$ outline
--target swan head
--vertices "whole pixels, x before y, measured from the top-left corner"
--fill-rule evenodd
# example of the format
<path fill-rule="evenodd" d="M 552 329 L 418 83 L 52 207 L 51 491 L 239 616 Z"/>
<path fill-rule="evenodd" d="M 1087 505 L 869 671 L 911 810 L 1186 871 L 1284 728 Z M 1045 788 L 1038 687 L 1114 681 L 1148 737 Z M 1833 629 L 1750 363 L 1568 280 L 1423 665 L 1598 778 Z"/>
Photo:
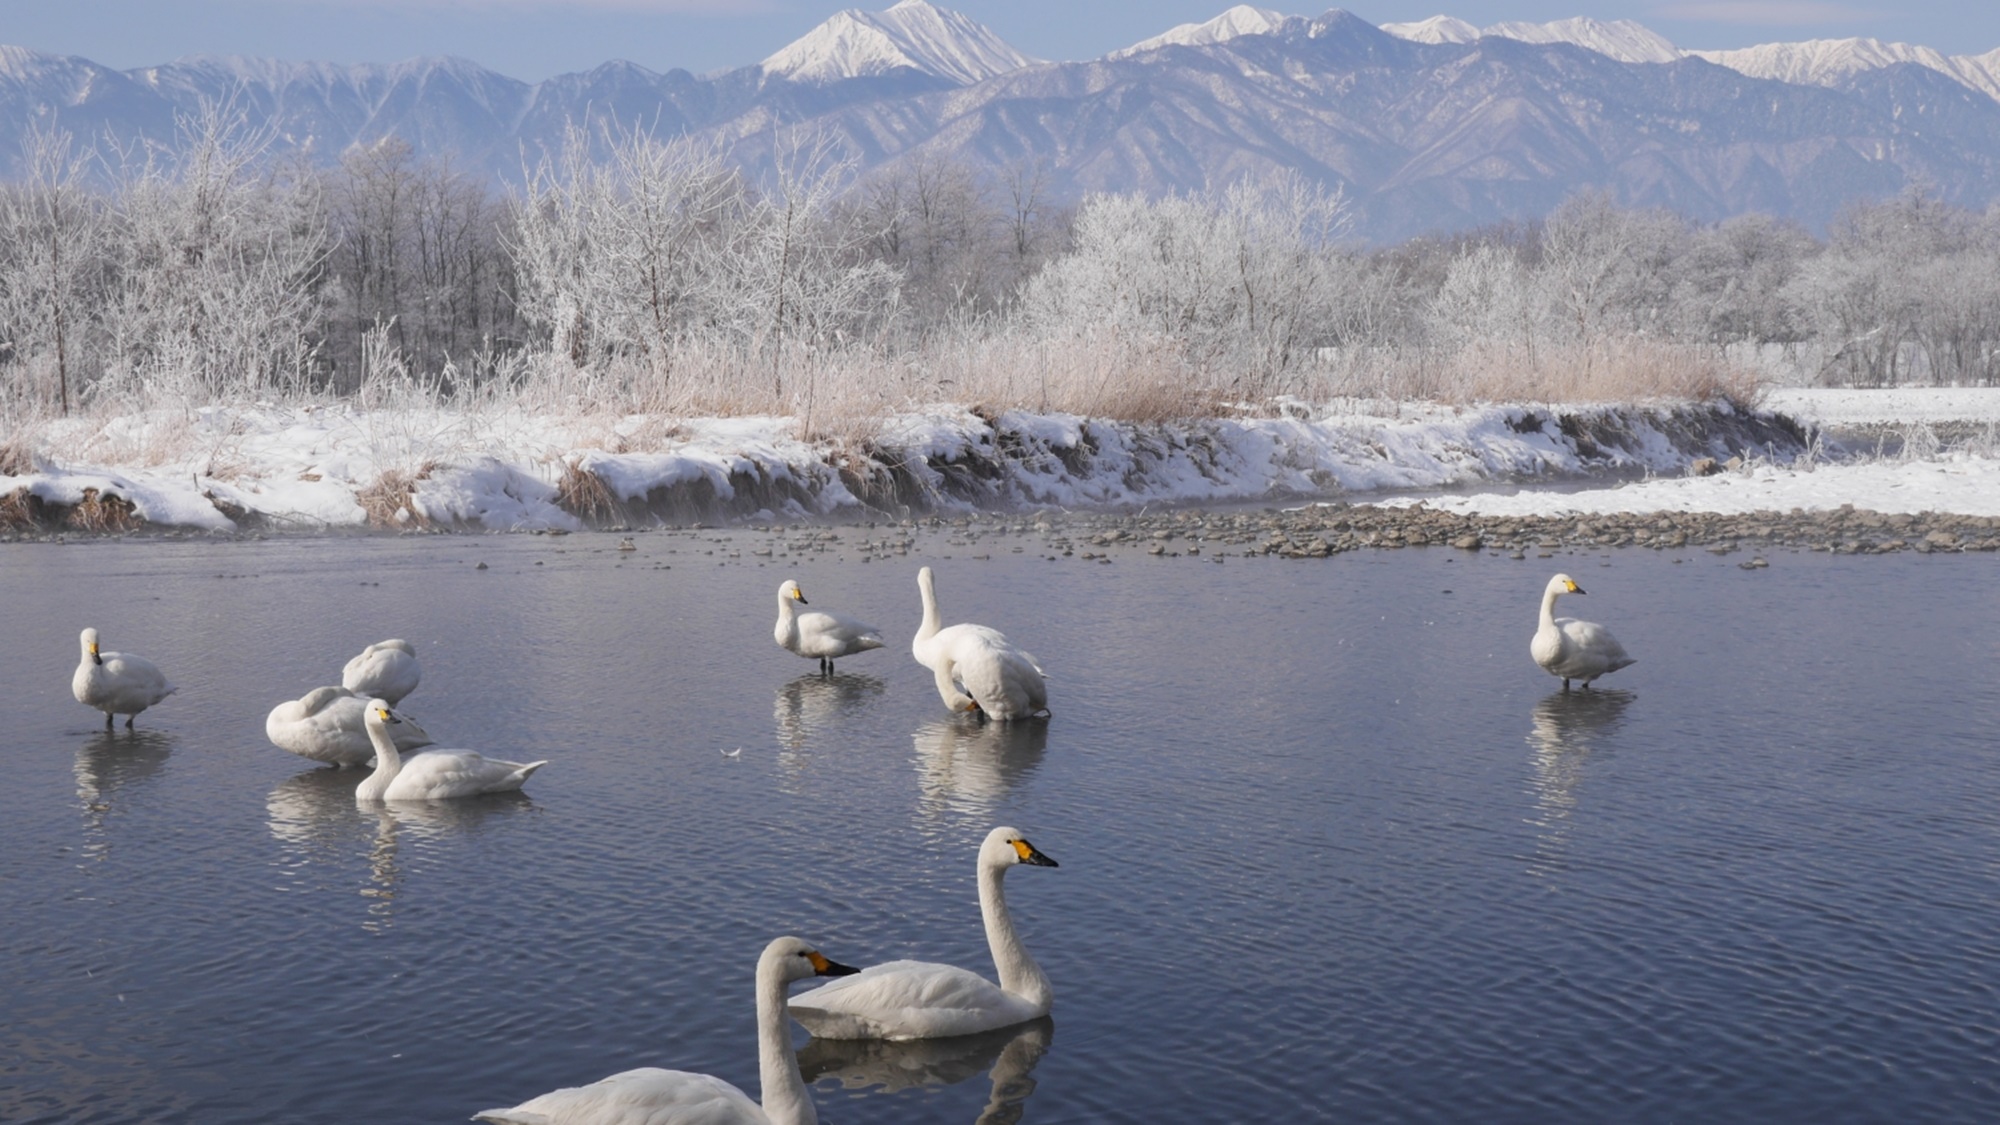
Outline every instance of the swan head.
<path fill-rule="evenodd" d="M 381 699 L 375 698 L 367 701 L 364 719 L 366 725 L 372 728 L 381 728 L 391 724 L 399 724 L 404 721 L 397 717 L 388 703 Z"/>
<path fill-rule="evenodd" d="M 787 579 L 781 586 L 779 590 L 779 596 L 782 603 L 794 600 L 801 604 L 809 604 L 803 595 L 798 583 L 794 580 Z"/>
<path fill-rule="evenodd" d="M 980 854 L 980 865 L 1001 867 L 1023 865 L 1058 867 L 1058 863 L 1041 852 L 1028 842 L 1017 829 L 1002 826 L 993 829 L 983 842 Z"/>
<path fill-rule="evenodd" d="M 759 977 L 768 972 L 775 972 L 785 983 L 820 976 L 844 976 L 859 973 L 859 969 L 830 960 L 808 943 L 796 937 L 781 937 L 769 943 L 759 959 Z"/>
<path fill-rule="evenodd" d="M 413 645 L 404 639 L 390 639 L 368 646 L 368 651 L 397 650 L 413 657 L 416 655 Z"/>
<path fill-rule="evenodd" d="M 81 631 L 80 640 L 81 652 L 84 657 L 98 663 L 102 663 L 100 652 L 98 631 L 93 627 L 86 627 Z"/>
<path fill-rule="evenodd" d="M 1557 574 L 1550 581 L 1545 590 L 1545 594 L 1575 594 L 1582 595 L 1587 593 L 1570 576 L 1563 574 Z"/>

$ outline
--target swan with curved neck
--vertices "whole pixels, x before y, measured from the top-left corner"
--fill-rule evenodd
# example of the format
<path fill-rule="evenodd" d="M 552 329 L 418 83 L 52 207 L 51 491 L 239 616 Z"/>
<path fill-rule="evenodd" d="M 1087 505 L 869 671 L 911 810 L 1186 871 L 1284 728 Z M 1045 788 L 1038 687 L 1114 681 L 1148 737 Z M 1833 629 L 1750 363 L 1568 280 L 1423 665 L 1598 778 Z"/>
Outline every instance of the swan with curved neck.
<path fill-rule="evenodd" d="M 1046 673 L 1033 656 L 1012 643 L 1003 633 L 985 626 L 965 623 L 942 628 L 931 567 L 923 567 L 917 576 L 924 610 L 921 625 L 911 645 L 914 659 L 933 671 L 936 688 L 946 707 L 954 712 L 977 712 L 994 719 L 1007 720 L 1039 717 L 1047 713 Z"/>
<path fill-rule="evenodd" d="M 107 729 L 111 729 L 116 714 L 128 715 L 126 726 L 132 729 L 137 714 L 177 691 L 154 663 L 139 655 L 101 651 L 96 628 L 84 628 L 80 635 L 81 659 L 72 679 L 73 695 L 79 702 L 105 712 Z"/>
<path fill-rule="evenodd" d="M 1558 618 L 1553 615 L 1557 599 L 1564 594 L 1585 595 L 1585 591 L 1566 574 L 1557 574 L 1545 587 L 1540 609 L 1539 626 L 1531 642 L 1531 656 L 1543 669 L 1563 680 L 1564 691 L 1569 690 L 1571 680 L 1578 680 L 1586 690 L 1593 680 L 1635 662 L 1609 630 L 1599 624 L 1571 618 Z"/>
<path fill-rule="evenodd" d="M 343 670 L 342 686 L 362 698 L 381 698 L 395 706 L 416 689 L 421 679 L 421 670 L 414 647 L 403 639 L 390 639 L 370 645 L 346 664 Z"/>
<path fill-rule="evenodd" d="M 403 723 L 382 699 L 368 701 L 364 724 L 375 753 L 376 769 L 356 787 L 356 802 L 451 799 L 520 789 L 528 777 L 547 762 L 520 763 L 488 758 L 474 751 L 458 749 L 432 749 L 412 756 L 406 763 L 389 731 L 391 727 Z"/>
<path fill-rule="evenodd" d="M 267 716 L 266 729 L 268 739 L 279 748 L 311 760 L 341 768 L 365 766 L 376 756 L 365 722 L 368 701 L 339 686 L 318 687 L 299 699 L 278 704 Z M 432 740 L 420 725 L 405 715 L 398 715 L 399 722 L 390 726 L 389 735 L 398 750 L 405 753 L 432 744 Z"/>
<path fill-rule="evenodd" d="M 820 610 L 799 612 L 797 607 L 808 604 L 797 582 L 788 579 L 778 590 L 779 612 L 774 632 L 775 641 L 782 647 L 802 657 L 818 659 L 822 673 L 832 674 L 836 658 L 883 647 L 884 642 L 879 629 L 844 615 Z"/>
<path fill-rule="evenodd" d="M 791 1001 L 791 1015 L 816 1036 L 831 1039 L 877 1039 L 902 1040 L 951 1037 L 1004 1028 L 1049 1014 L 1053 999 L 1050 981 L 1022 943 L 1004 900 L 1003 877 L 1007 869 L 1021 864 L 1056 868 L 1058 863 L 1039 852 L 1013 828 L 1000 826 L 987 835 L 978 854 L 978 889 L 986 935 L 999 980 L 997 985 L 965 969 L 934 963 L 901 960 L 873 966 L 848 979 L 802 994 Z"/>
<path fill-rule="evenodd" d="M 587 1086 L 558 1089 L 508 1109 L 485 1110 L 474 1118 L 503 1125 L 815 1125 L 818 1117 L 792 1047 L 786 1016 L 786 988 L 791 982 L 815 976 L 842 976 L 857 973 L 855 969 L 831 961 L 796 936 L 772 940 L 757 962 L 756 994 L 761 1106 L 732 1084 L 709 1075 L 647 1067 L 618 1073 Z"/>

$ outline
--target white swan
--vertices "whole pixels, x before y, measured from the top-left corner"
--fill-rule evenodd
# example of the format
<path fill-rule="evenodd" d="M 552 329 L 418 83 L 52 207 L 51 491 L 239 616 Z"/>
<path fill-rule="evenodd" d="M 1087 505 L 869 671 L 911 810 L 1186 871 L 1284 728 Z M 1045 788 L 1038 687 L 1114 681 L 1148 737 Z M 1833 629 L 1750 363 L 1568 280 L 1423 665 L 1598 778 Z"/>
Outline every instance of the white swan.
<path fill-rule="evenodd" d="M 405 640 L 391 639 L 370 645 L 346 664 L 343 669 L 342 686 L 362 698 L 382 698 L 393 706 L 415 691 L 421 679 L 421 669 L 413 646 Z"/>
<path fill-rule="evenodd" d="M 356 802 L 450 799 L 519 789 L 533 772 L 548 763 L 544 760 L 526 764 L 487 758 L 476 752 L 459 749 L 434 749 L 415 755 L 405 764 L 389 732 L 389 726 L 401 723 L 384 700 L 376 699 L 368 701 L 364 723 L 375 753 L 376 769 L 356 788 Z"/>
<path fill-rule="evenodd" d="M 941 629 L 931 568 L 923 567 L 918 577 L 923 606 L 923 621 L 911 645 L 915 659 L 933 671 L 938 692 L 947 707 L 954 712 L 979 711 L 994 719 L 1006 720 L 1036 717 L 1047 712 L 1046 674 L 1034 657 L 1013 644 L 1002 632 L 981 625 L 961 624 Z"/>
<path fill-rule="evenodd" d="M 314 689 L 298 700 L 283 702 L 272 709 L 266 720 L 266 735 L 275 746 L 308 759 L 340 767 L 363 766 L 376 756 L 364 722 L 368 702 L 343 687 L 327 686 Z M 407 752 L 434 743 L 422 727 L 408 717 L 399 715 L 400 722 L 388 732 L 398 751 Z"/>
<path fill-rule="evenodd" d="M 1004 901 L 1002 879 L 1008 867 L 1023 864 L 1056 868 L 1056 862 L 1036 850 L 1013 828 L 1000 826 L 987 835 L 978 854 L 978 888 L 987 939 L 1000 980 L 997 985 L 967 970 L 934 962 L 899 961 L 873 966 L 848 979 L 817 988 L 792 999 L 791 1014 L 816 1036 L 832 1039 L 878 1038 L 896 1040 L 951 1037 L 1004 1028 L 1049 1014 L 1053 993 L 1047 977 L 1021 944 Z"/>
<path fill-rule="evenodd" d="M 84 628 L 80 635 L 81 658 L 72 680 L 73 693 L 78 702 L 105 712 L 107 729 L 111 728 L 116 714 L 127 714 L 127 728 L 132 728 L 137 714 L 177 691 L 154 663 L 138 655 L 101 651 L 96 628 Z"/>
<path fill-rule="evenodd" d="M 795 605 L 808 604 L 795 580 L 786 580 L 779 589 L 779 613 L 774 633 L 776 641 L 780 646 L 802 657 L 818 658 L 821 671 L 831 673 L 836 658 L 882 647 L 884 643 L 879 629 L 843 615 L 824 611 L 797 612 Z"/>
<path fill-rule="evenodd" d="M 759 958 L 756 977 L 757 1019 L 762 1106 L 729 1082 L 708 1075 L 649 1067 L 624 1071 L 587 1086 L 558 1089 L 508 1109 L 487 1109 L 473 1119 L 509 1125 L 814 1125 L 818 1117 L 793 1051 L 785 1015 L 785 994 L 788 983 L 814 976 L 842 976 L 858 970 L 831 961 L 796 936 L 772 940 Z"/>
<path fill-rule="evenodd" d="M 1564 593 L 1586 594 L 1567 574 L 1557 574 L 1546 586 L 1541 604 L 1539 626 L 1531 643 L 1531 656 L 1543 669 L 1563 680 L 1564 690 L 1569 689 L 1571 679 L 1579 680 L 1586 689 L 1594 679 L 1634 663 L 1618 640 L 1603 625 L 1571 618 L 1555 618 L 1554 609 L 1557 598 Z"/>

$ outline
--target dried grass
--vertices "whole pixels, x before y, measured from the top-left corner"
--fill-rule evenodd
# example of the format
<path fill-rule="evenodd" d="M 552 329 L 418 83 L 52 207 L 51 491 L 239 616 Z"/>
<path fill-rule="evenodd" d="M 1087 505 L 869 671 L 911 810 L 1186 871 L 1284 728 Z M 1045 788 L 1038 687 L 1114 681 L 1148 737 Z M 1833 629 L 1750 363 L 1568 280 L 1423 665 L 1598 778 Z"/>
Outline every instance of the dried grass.
<path fill-rule="evenodd" d="M 17 531 L 34 530 L 41 527 L 41 503 L 27 488 L 18 488 L 0 496 L 0 530 Z"/>
<path fill-rule="evenodd" d="M 391 469 L 383 471 L 375 482 L 356 492 L 356 499 L 364 511 L 368 526 L 381 529 L 426 528 L 432 523 L 415 508 L 413 501 L 417 483 L 427 479 L 440 467 L 436 462 L 426 461 L 417 470 Z"/>
<path fill-rule="evenodd" d="M 565 461 L 562 473 L 557 483 L 557 504 L 589 525 L 600 526 L 624 522 L 624 509 L 609 486 L 599 475 L 581 467 L 579 459 Z"/>
<path fill-rule="evenodd" d="M 36 461 L 31 447 L 24 441 L 15 440 L 0 443 L 0 476 L 16 477 L 29 475 L 37 471 Z"/>
<path fill-rule="evenodd" d="M 143 523 L 131 502 L 113 493 L 101 493 L 97 488 L 84 488 L 80 502 L 71 509 L 64 522 L 71 529 L 83 532 L 101 534 L 127 531 Z"/>

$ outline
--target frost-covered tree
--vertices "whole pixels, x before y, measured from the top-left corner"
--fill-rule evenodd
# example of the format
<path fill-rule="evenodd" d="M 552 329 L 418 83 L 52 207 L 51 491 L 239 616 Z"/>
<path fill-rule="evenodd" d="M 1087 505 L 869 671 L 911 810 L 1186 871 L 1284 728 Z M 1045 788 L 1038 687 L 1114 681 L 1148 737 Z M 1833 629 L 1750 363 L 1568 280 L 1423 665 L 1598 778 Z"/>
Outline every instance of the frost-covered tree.
<path fill-rule="evenodd" d="M 26 176 L 0 190 L 0 345 L 8 365 L 29 370 L 31 380 L 38 384 L 52 376 L 60 412 L 67 415 L 86 371 L 95 336 L 95 309 L 107 263 L 103 260 L 104 204 L 84 187 L 92 154 L 75 152 L 71 135 L 54 129 L 36 128 L 24 139 Z"/>

